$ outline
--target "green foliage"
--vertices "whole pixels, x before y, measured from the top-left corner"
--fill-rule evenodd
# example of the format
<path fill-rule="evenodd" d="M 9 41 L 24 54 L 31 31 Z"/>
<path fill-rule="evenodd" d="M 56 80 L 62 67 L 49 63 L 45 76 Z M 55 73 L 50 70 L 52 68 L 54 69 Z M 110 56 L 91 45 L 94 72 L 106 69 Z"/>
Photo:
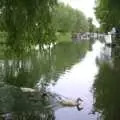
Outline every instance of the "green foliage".
<path fill-rule="evenodd" d="M 88 31 L 88 24 L 87 20 L 82 12 L 74 9 L 72 8 L 68 5 L 64 5 L 63 3 L 59 3 L 55 10 L 54 15 L 53 13 L 54 18 L 53 22 L 55 27 L 56 25 L 56 30 L 59 32 L 81 32 Z"/>
<path fill-rule="evenodd" d="M 89 28 L 89 26 L 88 22 L 86 18 L 82 12 L 78 10 L 75 10 L 74 12 L 75 16 L 75 20 L 76 18 L 75 23 L 73 30 L 75 32 L 87 32 Z"/>
<path fill-rule="evenodd" d="M 55 37 L 56 32 L 66 33 L 66 35 L 66 41 L 68 36 L 70 39 L 70 34 L 67 34 L 67 33 L 78 32 L 83 32 L 88 31 L 88 22 L 84 15 L 81 11 L 76 10 L 67 5 L 67 6 L 61 3 L 57 4 L 57 0 L 19 0 L 21 1 L 15 0 L 1 0 L 0 3 L 0 31 L 7 35 L 3 38 L 6 40 L 1 40 L 3 39 L 0 35 L 1 39 L 0 40 L 5 42 L 8 46 L 6 47 L 9 54 L 13 52 L 17 52 L 18 57 L 20 53 L 24 53 L 30 51 L 32 47 L 39 44 L 40 48 L 42 48 L 44 44 L 49 44 L 57 40 L 56 35 Z"/>
<path fill-rule="evenodd" d="M 30 48 L 31 44 L 37 44 L 42 42 L 47 39 L 48 40 L 49 33 L 51 37 L 52 31 L 50 34 L 49 32 L 53 29 L 51 26 L 51 14 L 53 10 L 53 6 L 56 4 L 56 0 L 1 0 L 0 3 L 0 27 L 1 31 L 3 31 L 7 32 L 8 36 L 7 38 L 7 42 L 9 45 L 14 51 L 19 50 L 19 52 L 22 51 L 27 48 L 28 49 Z"/>
<path fill-rule="evenodd" d="M 88 20 L 89 32 L 94 32 L 95 30 L 95 25 L 93 23 L 93 19 L 89 17 Z"/>
<path fill-rule="evenodd" d="M 56 7 L 54 17 L 54 21 L 57 31 L 62 32 L 68 32 L 72 31 L 72 28 L 75 21 L 74 22 L 74 18 L 73 15 L 75 15 L 71 13 L 73 13 L 73 9 L 72 8 L 68 6 L 64 6 L 64 4 L 60 4 Z"/>
<path fill-rule="evenodd" d="M 119 0 L 114 0 L 116 1 L 110 0 L 96 0 L 96 5 L 95 12 L 96 16 L 100 23 L 102 28 L 104 31 L 108 31 L 111 30 L 112 27 L 116 27 L 119 26 L 120 22 L 120 17 L 119 12 L 120 8 L 119 4 L 120 4 Z"/>

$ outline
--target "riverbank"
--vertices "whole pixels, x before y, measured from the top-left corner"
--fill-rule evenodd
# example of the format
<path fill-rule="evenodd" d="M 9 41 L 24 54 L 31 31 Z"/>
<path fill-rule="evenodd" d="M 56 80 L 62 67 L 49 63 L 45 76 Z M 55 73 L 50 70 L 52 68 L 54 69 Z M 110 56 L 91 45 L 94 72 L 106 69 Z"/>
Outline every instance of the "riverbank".
<path fill-rule="evenodd" d="M 72 42 L 72 37 L 71 33 L 68 32 L 64 33 L 57 32 L 56 35 L 56 39 L 57 37 L 56 41 L 57 43 L 66 42 Z"/>

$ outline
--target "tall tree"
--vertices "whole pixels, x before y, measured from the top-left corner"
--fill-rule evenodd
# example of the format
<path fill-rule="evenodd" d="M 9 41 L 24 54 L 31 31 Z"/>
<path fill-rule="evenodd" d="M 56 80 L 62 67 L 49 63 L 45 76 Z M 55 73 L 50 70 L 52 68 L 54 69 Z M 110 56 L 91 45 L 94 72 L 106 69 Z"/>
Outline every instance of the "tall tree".
<path fill-rule="evenodd" d="M 82 12 L 78 10 L 74 9 L 68 5 L 64 5 L 63 3 L 59 3 L 57 7 L 56 8 L 54 15 L 54 20 L 53 20 L 56 27 L 57 31 L 62 32 L 81 32 L 88 31 L 88 23 L 86 18 Z"/>
<path fill-rule="evenodd" d="M 94 27 L 93 23 L 93 20 L 90 16 L 88 19 L 89 32 L 94 32 L 95 25 Z"/>
<path fill-rule="evenodd" d="M 51 28 L 50 24 L 51 22 L 51 12 L 53 11 L 53 7 L 56 3 L 58 1 L 54 0 L 1 0 L 0 3 L 0 22 L 1 30 L 6 32 L 7 34 L 7 42 L 11 48 L 15 49 L 13 50 L 19 49 L 20 51 L 27 47 L 28 45 L 30 48 L 30 44 L 33 44 L 41 42 L 41 41 L 47 33 L 47 36 Z M 38 36 L 40 37 L 35 37 Z"/>
<path fill-rule="evenodd" d="M 102 28 L 103 28 L 104 31 L 108 31 L 112 29 L 111 28 L 115 26 L 116 27 L 117 25 L 118 27 L 120 23 L 120 19 L 119 10 L 120 9 L 119 2 L 120 4 L 119 0 L 114 0 L 116 1 L 110 0 L 96 0 L 96 5 L 95 12 L 96 16 L 100 23 Z"/>

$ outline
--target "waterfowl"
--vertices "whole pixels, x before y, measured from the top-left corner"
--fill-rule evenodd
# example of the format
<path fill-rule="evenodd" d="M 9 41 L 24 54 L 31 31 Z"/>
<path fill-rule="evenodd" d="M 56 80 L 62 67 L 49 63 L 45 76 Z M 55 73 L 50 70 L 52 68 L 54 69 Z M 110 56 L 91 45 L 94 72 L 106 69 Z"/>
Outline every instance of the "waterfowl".
<path fill-rule="evenodd" d="M 83 100 L 81 98 L 77 98 L 77 100 L 73 100 L 65 97 L 64 96 L 60 95 L 53 93 L 55 94 L 52 94 L 48 92 L 42 92 L 42 94 L 41 94 L 43 98 L 45 97 L 49 97 L 50 96 L 54 98 L 54 96 L 56 100 L 64 107 L 77 107 L 78 110 L 82 110 L 84 108 L 81 107 L 82 105 Z M 21 88 L 22 91 L 25 92 L 35 93 L 37 91 L 35 89 L 29 88 Z M 61 98 L 63 97 L 63 99 Z"/>
<path fill-rule="evenodd" d="M 77 107 L 78 110 L 84 109 L 81 107 L 81 105 L 83 101 L 81 98 L 76 99 L 78 100 L 68 100 L 68 99 L 66 100 L 62 100 L 61 99 L 60 104 L 66 107 Z"/>

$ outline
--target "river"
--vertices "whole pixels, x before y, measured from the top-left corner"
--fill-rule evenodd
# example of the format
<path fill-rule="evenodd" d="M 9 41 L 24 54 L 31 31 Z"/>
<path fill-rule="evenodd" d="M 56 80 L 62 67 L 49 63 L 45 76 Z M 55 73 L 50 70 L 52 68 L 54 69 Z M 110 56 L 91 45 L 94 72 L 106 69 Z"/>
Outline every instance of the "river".
<path fill-rule="evenodd" d="M 95 120 L 97 119 L 97 115 L 94 115 L 90 114 L 92 110 L 93 105 L 93 101 L 92 86 L 95 79 L 96 74 L 97 75 L 99 67 L 96 65 L 96 58 L 100 56 L 104 46 L 104 44 L 103 44 L 98 41 L 96 41 L 92 46 L 92 50 L 87 52 L 85 56 L 82 60 L 78 61 L 78 63 L 74 64 L 71 69 L 64 72 L 59 78 L 55 86 L 53 86 L 52 90 L 55 92 L 60 94 L 69 98 L 75 98 L 73 99 L 80 97 L 83 99 L 84 103 L 83 105 L 84 109 L 81 111 L 79 111 L 75 108 L 62 108 L 58 110 L 55 112 L 56 118 L 56 120 L 61 120 L 65 119 L 72 120 L 76 120 L 80 119 L 85 120 Z"/>
<path fill-rule="evenodd" d="M 57 44 L 49 50 L 44 50 L 43 52 L 35 51 L 31 54 L 22 58 L 17 59 L 13 57 L 1 57 L 0 60 L 0 107 L 0 117 L 3 118 L 7 117 L 13 120 L 39 120 L 37 119 L 46 120 L 82 120 L 119 120 L 120 116 L 118 111 L 120 110 L 120 104 L 119 106 L 120 97 L 119 93 L 120 93 L 119 87 L 120 83 L 120 63 L 119 56 L 120 48 L 112 48 L 108 47 L 103 43 L 98 40 L 95 41 L 83 41 L 76 43 L 63 43 Z M 43 89 L 48 90 L 52 93 L 64 96 L 71 99 L 76 99 L 79 97 L 83 100 L 82 109 L 81 111 L 78 111 L 76 107 L 59 107 L 59 104 L 56 108 L 52 107 L 46 110 L 46 108 L 52 104 L 48 98 L 41 97 L 41 95 L 37 92 L 30 92 L 32 91 L 25 92 L 20 88 L 26 88 L 35 89 L 38 91 Z"/>

